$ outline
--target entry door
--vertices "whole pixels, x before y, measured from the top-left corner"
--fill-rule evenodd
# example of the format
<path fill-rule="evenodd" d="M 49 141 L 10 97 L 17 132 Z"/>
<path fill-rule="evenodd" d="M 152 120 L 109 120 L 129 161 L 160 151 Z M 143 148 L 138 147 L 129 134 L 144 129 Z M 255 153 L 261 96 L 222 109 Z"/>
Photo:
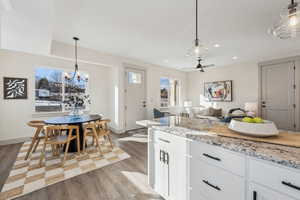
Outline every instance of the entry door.
<path fill-rule="evenodd" d="M 145 75 L 145 71 L 136 69 L 127 68 L 125 71 L 125 109 L 125 126 L 126 130 L 129 130 L 137 128 L 136 121 L 141 120 L 145 120 L 146 118 L 146 102 Z"/>
<path fill-rule="evenodd" d="M 262 66 L 262 98 L 261 102 L 262 112 L 262 118 L 273 121 L 279 129 L 295 130 L 295 82 L 295 66 L 294 62 L 284 62 L 284 63 Z"/>

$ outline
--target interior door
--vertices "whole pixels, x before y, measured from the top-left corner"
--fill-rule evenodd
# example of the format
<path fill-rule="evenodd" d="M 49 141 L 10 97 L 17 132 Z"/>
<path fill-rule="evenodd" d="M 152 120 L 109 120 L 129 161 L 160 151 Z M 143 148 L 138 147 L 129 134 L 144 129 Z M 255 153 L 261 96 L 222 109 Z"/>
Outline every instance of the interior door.
<path fill-rule="evenodd" d="M 295 66 L 294 62 L 284 62 L 284 63 L 262 66 L 262 87 L 261 112 L 264 119 L 270 120 L 274 122 L 278 128 L 282 129 L 291 130 L 295 130 L 295 82 Z"/>
<path fill-rule="evenodd" d="M 146 118 L 146 96 L 145 71 L 136 69 L 128 68 L 126 68 L 125 73 L 125 83 L 126 81 L 125 88 L 125 126 L 126 130 L 129 130 L 138 128 L 137 124 L 136 126 L 136 121 L 141 120 L 145 120 Z"/>

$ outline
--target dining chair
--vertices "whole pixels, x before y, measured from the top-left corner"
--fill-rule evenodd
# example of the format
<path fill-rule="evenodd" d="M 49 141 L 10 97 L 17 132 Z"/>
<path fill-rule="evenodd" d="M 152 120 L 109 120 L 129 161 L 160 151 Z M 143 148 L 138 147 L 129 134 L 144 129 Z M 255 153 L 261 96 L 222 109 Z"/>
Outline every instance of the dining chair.
<path fill-rule="evenodd" d="M 77 150 L 79 155 L 80 153 L 80 144 L 79 131 L 79 127 L 74 125 L 55 125 L 51 126 L 45 126 L 45 138 L 43 147 L 40 159 L 40 166 L 42 166 L 43 159 L 45 158 L 45 154 L 46 146 L 49 145 L 56 148 L 60 148 L 60 147 L 65 145 L 65 150 L 63 159 L 62 164 L 63 166 L 66 159 L 69 147 L 71 141 L 75 139 L 77 140 Z M 73 135 L 73 131 L 75 131 L 76 135 Z"/>
<path fill-rule="evenodd" d="M 101 146 L 100 148 L 99 138 L 102 137 L 105 139 L 109 139 L 108 140 L 113 150 L 113 144 L 110 135 L 111 131 L 108 128 L 108 124 L 110 121 L 109 119 L 105 119 L 103 120 L 99 120 L 95 122 L 90 123 L 85 125 L 84 132 L 84 141 L 83 150 L 85 153 L 85 146 L 87 146 L 87 137 L 90 136 L 92 137 L 92 143 L 93 147 L 96 143 L 96 147 L 97 147 L 100 154 L 102 155 Z"/>
<path fill-rule="evenodd" d="M 32 140 L 29 148 L 26 154 L 25 159 L 26 160 L 27 160 L 31 152 L 34 152 L 35 152 L 39 144 L 41 139 L 44 139 L 44 134 L 43 129 L 45 125 L 46 124 L 42 121 L 38 120 L 32 120 L 34 121 L 30 121 L 26 124 L 29 126 L 35 128 L 35 132 L 32 138 Z M 32 150 L 33 148 L 33 151 Z"/>
<path fill-rule="evenodd" d="M 101 156 L 102 154 L 102 152 L 99 143 L 98 131 L 98 127 L 96 122 L 89 122 L 91 123 L 84 124 L 84 128 L 83 141 L 83 152 L 86 152 L 87 141 L 89 136 L 92 137 L 92 146 L 93 144 L 93 147 L 96 142 L 96 146 Z"/>
<path fill-rule="evenodd" d="M 112 122 L 111 121 L 110 119 L 105 119 L 101 120 L 97 122 L 95 123 L 97 123 L 99 127 L 98 132 L 98 134 L 101 138 L 101 136 L 108 140 L 110 144 L 112 149 L 113 149 L 113 144 L 110 136 L 111 132 L 108 127 L 108 123 Z"/>

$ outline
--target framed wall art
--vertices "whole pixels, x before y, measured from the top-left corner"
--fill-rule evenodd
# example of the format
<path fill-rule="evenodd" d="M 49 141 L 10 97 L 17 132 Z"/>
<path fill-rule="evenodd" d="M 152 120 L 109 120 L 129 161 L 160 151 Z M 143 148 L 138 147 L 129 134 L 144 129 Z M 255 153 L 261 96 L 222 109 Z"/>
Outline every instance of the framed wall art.
<path fill-rule="evenodd" d="M 27 99 L 27 79 L 25 78 L 20 78 L 4 77 L 3 79 L 4 99 Z"/>
<path fill-rule="evenodd" d="M 218 101 L 231 102 L 232 100 L 232 80 L 229 80 L 225 81 L 207 82 L 204 83 L 204 94 L 205 98 L 209 101 Z"/>

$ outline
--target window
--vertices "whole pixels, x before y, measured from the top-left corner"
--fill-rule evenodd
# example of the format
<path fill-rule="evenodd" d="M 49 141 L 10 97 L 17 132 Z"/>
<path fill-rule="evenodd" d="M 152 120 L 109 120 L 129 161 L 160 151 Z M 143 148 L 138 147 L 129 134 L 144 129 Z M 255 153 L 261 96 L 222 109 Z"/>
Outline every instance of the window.
<path fill-rule="evenodd" d="M 141 75 L 140 73 L 132 72 L 128 72 L 128 83 L 131 84 L 141 84 Z"/>
<path fill-rule="evenodd" d="M 63 71 L 63 70 L 56 69 L 38 68 L 35 72 L 35 112 L 61 112 L 69 110 L 64 107 L 64 101 L 71 95 L 75 93 L 84 94 L 87 92 L 87 74 L 83 74 L 81 79 L 79 82 L 75 77 L 73 86 L 69 83 L 64 80 L 65 74 L 67 74 L 72 78 L 73 73 Z"/>
<path fill-rule="evenodd" d="M 163 107 L 175 106 L 179 105 L 179 97 L 180 89 L 179 82 L 178 80 L 174 80 L 169 78 L 163 78 L 160 78 L 160 97 L 161 101 L 160 102 L 160 106 Z"/>

